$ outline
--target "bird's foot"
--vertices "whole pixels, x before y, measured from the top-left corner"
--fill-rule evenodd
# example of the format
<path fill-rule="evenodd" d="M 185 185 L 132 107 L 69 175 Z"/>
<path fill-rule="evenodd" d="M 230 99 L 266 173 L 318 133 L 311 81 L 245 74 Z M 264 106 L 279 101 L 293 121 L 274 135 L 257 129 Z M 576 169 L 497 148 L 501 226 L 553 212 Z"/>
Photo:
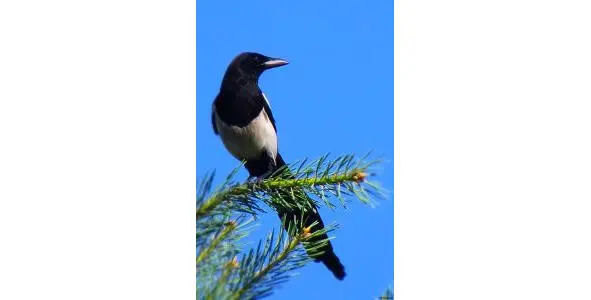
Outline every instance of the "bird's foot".
<path fill-rule="evenodd" d="M 263 177 L 259 177 L 251 176 L 247 178 L 247 183 L 259 184 L 263 179 Z"/>

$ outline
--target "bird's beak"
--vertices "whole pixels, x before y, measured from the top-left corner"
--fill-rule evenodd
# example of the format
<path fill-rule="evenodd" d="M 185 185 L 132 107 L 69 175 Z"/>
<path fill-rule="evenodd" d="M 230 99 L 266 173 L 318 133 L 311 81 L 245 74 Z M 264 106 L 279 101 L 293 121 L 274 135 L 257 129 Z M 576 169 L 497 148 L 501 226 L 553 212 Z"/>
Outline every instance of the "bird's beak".
<path fill-rule="evenodd" d="M 273 58 L 263 63 L 263 66 L 267 69 L 283 66 L 288 64 L 288 61 L 281 59 L 275 58 Z"/>

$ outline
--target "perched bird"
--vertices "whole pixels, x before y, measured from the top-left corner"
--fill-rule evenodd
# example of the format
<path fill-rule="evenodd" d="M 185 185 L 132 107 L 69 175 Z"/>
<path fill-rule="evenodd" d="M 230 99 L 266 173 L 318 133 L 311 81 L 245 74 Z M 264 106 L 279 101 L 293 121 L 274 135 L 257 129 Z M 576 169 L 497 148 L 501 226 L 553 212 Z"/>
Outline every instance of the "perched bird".
<path fill-rule="evenodd" d="M 268 57 L 257 53 L 245 52 L 235 57 L 228 67 L 223 78 L 219 93 L 213 102 L 212 111 L 212 123 L 215 134 L 219 135 L 226 149 L 238 160 L 245 160 L 245 166 L 251 177 L 262 179 L 268 177 L 278 169 L 286 165 L 278 150 L 277 131 L 275 120 L 268 101 L 258 84 L 261 74 L 266 70 L 288 64 L 286 60 Z M 345 277 L 344 267 L 334 252 L 331 243 L 329 242 L 322 248 L 323 254 L 315 256 L 308 252 L 317 262 L 323 262 L 337 279 L 341 280 Z M 279 211 L 279 218 L 292 221 L 294 217 L 298 220 L 303 217 L 304 225 L 308 226 L 318 220 L 318 225 L 312 229 L 317 230 L 325 227 L 314 203 L 308 198 L 314 209 L 305 211 L 294 209 L 287 211 Z M 317 237 L 317 239 L 327 239 L 326 233 Z"/>

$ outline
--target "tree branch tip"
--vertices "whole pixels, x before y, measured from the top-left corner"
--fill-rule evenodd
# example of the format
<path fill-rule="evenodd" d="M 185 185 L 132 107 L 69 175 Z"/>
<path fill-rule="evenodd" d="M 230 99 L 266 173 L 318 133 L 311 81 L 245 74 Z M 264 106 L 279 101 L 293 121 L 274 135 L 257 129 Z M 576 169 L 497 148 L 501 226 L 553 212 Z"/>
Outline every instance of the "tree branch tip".
<path fill-rule="evenodd" d="M 310 237 L 311 235 L 311 227 L 313 226 L 307 226 L 309 227 L 304 227 L 302 231 L 301 238 L 305 240 L 306 239 Z"/>
<path fill-rule="evenodd" d="M 223 225 L 226 225 L 228 229 L 233 229 L 237 227 L 237 222 L 233 220 L 227 222 Z"/>
<path fill-rule="evenodd" d="M 364 172 L 360 171 L 356 171 L 353 175 L 352 177 L 357 183 L 364 182 L 367 177 L 368 177 L 368 174 Z"/>
<path fill-rule="evenodd" d="M 227 263 L 226 266 L 228 268 L 238 268 L 239 266 L 239 264 L 237 256 L 234 256 L 232 260 Z"/>

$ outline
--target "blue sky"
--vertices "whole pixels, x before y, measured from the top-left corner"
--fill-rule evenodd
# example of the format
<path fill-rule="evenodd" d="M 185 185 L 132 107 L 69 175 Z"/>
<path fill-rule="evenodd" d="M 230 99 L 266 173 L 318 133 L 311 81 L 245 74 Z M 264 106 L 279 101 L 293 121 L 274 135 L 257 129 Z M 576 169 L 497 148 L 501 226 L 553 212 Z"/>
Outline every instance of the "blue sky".
<path fill-rule="evenodd" d="M 282 286 L 268 299 L 372 299 L 384 291 L 393 282 L 393 18 L 393 1 L 366 2 L 354 1 L 209 1 L 197 0 L 197 175 L 199 179 L 206 171 L 217 169 L 218 181 L 238 164 L 227 152 L 211 128 L 210 109 L 226 67 L 234 56 L 243 51 L 254 51 L 271 56 L 285 58 L 291 63 L 287 66 L 267 71 L 260 80 L 261 87 L 269 99 L 277 123 L 280 151 L 287 162 L 309 158 L 314 159 L 329 152 L 335 155 L 350 153 L 362 154 L 371 150 L 387 159 L 375 180 L 379 181 L 390 193 L 375 209 L 364 205 L 354 199 L 346 209 L 338 208 L 333 211 L 325 207 L 320 209 L 325 224 L 336 222 L 341 226 L 334 234 L 333 247 L 346 268 L 347 276 L 344 281 L 337 281 L 322 264 L 311 263 L 298 271 L 299 275 Z M 276 215 L 269 213 L 260 217 L 260 224 L 251 237 L 256 240 L 280 224 Z M 238 174 L 240 180 L 247 178 L 247 173 L 243 170 Z"/>

